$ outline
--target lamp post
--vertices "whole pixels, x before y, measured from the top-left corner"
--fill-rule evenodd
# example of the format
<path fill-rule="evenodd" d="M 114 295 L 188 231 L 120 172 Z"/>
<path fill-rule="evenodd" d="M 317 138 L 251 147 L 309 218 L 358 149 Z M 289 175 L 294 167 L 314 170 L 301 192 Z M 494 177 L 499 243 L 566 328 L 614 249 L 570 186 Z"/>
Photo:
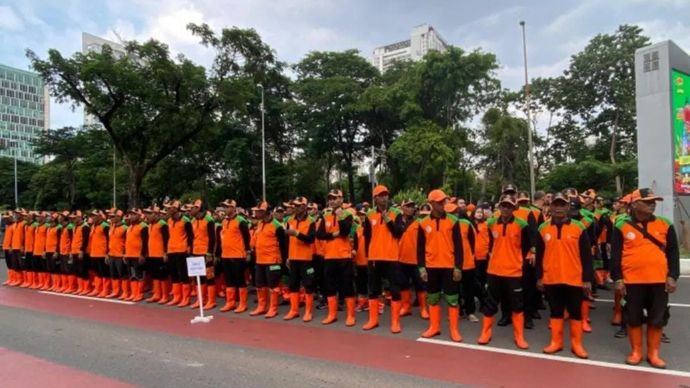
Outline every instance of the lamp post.
<path fill-rule="evenodd" d="M 524 63 L 525 85 L 524 89 L 525 97 L 525 109 L 527 117 L 528 143 L 528 154 L 530 178 L 530 194 L 533 199 L 535 191 L 534 157 L 533 156 L 533 143 L 531 127 L 530 97 L 527 63 L 526 38 L 525 25 L 525 21 L 520 21 L 520 25 L 522 29 Z"/>
<path fill-rule="evenodd" d="M 264 117 L 265 113 L 264 98 L 264 88 L 262 84 L 257 84 L 257 86 L 261 91 L 261 103 L 260 107 L 261 111 L 261 124 L 262 158 L 262 200 L 266 202 L 266 178 L 265 155 L 265 128 Z"/>

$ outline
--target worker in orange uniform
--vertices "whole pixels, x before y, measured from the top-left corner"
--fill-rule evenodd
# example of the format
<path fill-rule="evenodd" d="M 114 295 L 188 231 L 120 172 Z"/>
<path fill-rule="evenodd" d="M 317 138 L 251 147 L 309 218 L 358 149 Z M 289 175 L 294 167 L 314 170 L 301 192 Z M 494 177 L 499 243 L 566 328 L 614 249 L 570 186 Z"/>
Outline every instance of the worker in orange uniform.
<path fill-rule="evenodd" d="M 128 284 L 128 273 L 124 262 L 125 244 L 127 225 L 123 223 L 124 211 L 114 208 L 109 210 L 107 214 L 110 222 L 108 245 L 108 254 L 106 257 L 106 263 L 109 267 L 109 271 L 111 276 L 111 284 L 112 288 L 110 293 L 105 297 L 110 298 L 120 298 L 129 296 L 129 290 L 125 291 L 126 284 Z"/>
<path fill-rule="evenodd" d="M 59 244 L 60 267 L 61 287 L 57 292 L 69 293 L 73 293 L 77 291 L 76 277 L 74 274 L 74 263 L 71 256 L 71 244 L 73 239 L 74 229 L 74 225 L 70 220 L 70 211 L 63 211 L 58 218 L 58 221 L 62 227 Z"/>
<path fill-rule="evenodd" d="M 255 279 L 257 291 L 258 305 L 250 314 L 251 316 L 264 315 L 268 319 L 275 317 L 278 313 L 280 290 L 279 286 L 281 274 L 281 266 L 287 258 L 287 241 L 284 226 L 273 217 L 272 210 L 265 200 L 253 209 L 259 221 L 252 242 L 252 246 L 256 256 L 256 264 Z"/>
<path fill-rule="evenodd" d="M 485 290 L 488 264 L 489 246 L 490 241 L 486 211 L 490 210 L 488 204 L 483 205 L 475 209 L 472 219 L 476 230 L 474 251 L 475 253 L 475 260 L 477 279 L 482 290 Z M 483 305 L 484 295 L 482 295 L 482 303 Z"/>
<path fill-rule="evenodd" d="M 71 275 L 76 279 L 77 285 L 77 295 L 85 295 L 91 292 L 90 288 L 89 269 L 89 261 L 87 247 L 89 242 L 90 230 L 90 226 L 85 221 L 81 210 L 76 210 L 69 216 L 74 226 L 73 237 L 71 243 L 70 258 L 73 262 L 75 267 L 75 275 Z"/>
<path fill-rule="evenodd" d="M 192 255 L 197 256 L 204 257 L 206 265 L 206 275 L 199 278 L 201 285 L 202 293 L 190 307 L 195 308 L 199 307 L 200 301 L 204 301 L 203 309 L 208 310 L 216 308 L 216 294 L 214 264 L 215 232 L 215 222 L 211 215 L 207 214 L 202 208 L 203 202 L 198 198 L 190 207 L 190 212 L 193 234 L 194 238 L 192 250 Z"/>
<path fill-rule="evenodd" d="M 366 211 L 360 206 L 357 212 L 357 217 L 353 218 L 355 229 L 355 234 L 353 244 L 355 267 L 355 287 L 357 295 L 357 300 L 355 308 L 355 312 L 368 311 L 368 260 L 366 254 L 363 223 L 366 217 Z"/>
<path fill-rule="evenodd" d="M 21 265 L 23 276 L 23 282 L 19 285 L 24 288 L 28 288 L 32 286 L 34 282 L 33 269 L 33 263 L 32 259 L 33 253 L 33 242 L 35 235 L 34 215 L 32 211 L 25 211 L 23 216 L 25 224 L 24 231 L 24 244 L 23 242 L 24 250 L 21 259 Z"/>
<path fill-rule="evenodd" d="M 168 252 L 168 267 L 171 275 L 172 283 L 172 291 L 173 297 L 166 305 L 176 305 L 179 307 L 185 307 L 190 305 L 191 287 L 187 271 L 186 258 L 191 254 L 194 238 L 191 220 L 183 213 L 182 205 L 178 199 L 164 205 L 166 210 L 168 230 L 169 230 Z"/>
<path fill-rule="evenodd" d="M 232 311 L 239 313 L 246 312 L 248 295 L 245 275 L 247 264 L 251 257 L 250 221 L 239 213 L 234 200 L 229 199 L 221 203 L 224 208 L 226 214 L 221 226 L 220 241 L 217 245 L 220 250 L 218 254 L 221 258 L 222 271 L 225 277 L 226 291 L 225 289 L 226 304 L 219 310 L 223 312 Z"/>
<path fill-rule="evenodd" d="M 14 216 L 12 212 L 7 212 L 2 217 L 2 222 L 4 226 L 3 243 L 3 251 L 5 260 L 7 267 L 7 278 L 3 285 L 12 285 L 17 277 L 16 269 L 12 265 L 12 251 L 11 247 L 12 243 L 14 229 L 15 227 Z"/>
<path fill-rule="evenodd" d="M 125 236 L 125 248 L 124 259 L 128 276 L 127 280 L 129 283 L 130 293 L 123 299 L 128 301 L 139 302 L 143 300 L 144 296 L 144 286 L 143 275 L 144 267 L 148 253 L 149 226 L 143 219 L 144 214 L 139 208 L 133 208 L 128 211 L 129 218 L 128 225 Z"/>
<path fill-rule="evenodd" d="M 675 230 L 670 220 L 654 215 L 657 201 L 664 200 L 647 188 L 640 188 L 631 194 L 630 217 L 617 220 L 612 237 L 612 275 L 616 289 L 625 299 L 624 314 L 628 329 L 628 335 L 632 351 L 625 362 L 634 366 L 642 362 L 642 325 L 644 321 L 644 310 L 646 310 L 647 338 L 647 362 L 655 368 L 666 368 L 666 362 L 660 358 L 659 353 L 669 294 L 675 292 L 680 271 L 679 248 Z"/>
<path fill-rule="evenodd" d="M 299 317 L 299 297 L 300 285 L 305 291 L 305 311 L 303 317 L 304 323 L 312 320 L 313 315 L 314 269 L 312 263 L 314 241 L 316 232 L 314 220 L 307 213 L 308 200 L 304 197 L 299 197 L 291 202 L 291 215 L 287 222 L 287 228 L 285 232 L 288 237 L 288 256 L 289 276 L 290 310 L 282 319 L 289 320 Z"/>
<path fill-rule="evenodd" d="M 513 327 L 514 341 L 517 347 L 521 349 L 527 349 L 529 345 L 524 338 L 523 289 L 522 282 L 523 262 L 531 246 L 531 239 L 528 223 L 512 215 L 517 206 L 515 199 L 510 195 L 504 195 L 500 198 L 499 205 L 500 217 L 489 220 L 490 242 L 490 257 L 487 271 L 488 275 L 487 281 L 488 295 L 483 310 L 482 332 L 478 340 L 478 344 L 485 345 L 491 341 L 494 316 L 498 310 L 500 304 L 509 308 Z"/>
<path fill-rule="evenodd" d="M 327 194 L 328 208 L 324 213 L 322 220 L 317 230 L 317 240 L 324 241 L 324 293 L 327 299 L 328 309 L 328 316 L 320 322 L 325 325 L 337 322 L 338 300 L 337 293 L 346 300 L 346 326 L 355 326 L 355 291 L 353 285 L 353 271 L 352 254 L 353 248 L 350 236 L 352 229 L 354 216 L 352 210 L 344 208 L 342 190 L 332 190 Z"/>
<path fill-rule="evenodd" d="M 585 226 L 578 221 L 569 218 L 570 200 L 562 193 L 555 193 L 550 206 L 551 220 L 544 223 L 539 227 L 536 244 L 536 257 L 537 287 L 545 292 L 550 308 L 550 320 L 551 340 L 549 345 L 543 349 L 543 353 L 552 354 L 563 350 L 564 322 L 564 313 L 567 309 L 569 315 L 571 352 L 581 359 L 589 356 L 582 345 L 583 330 L 582 326 L 581 305 L 585 292 L 591 289 L 593 280 L 591 246 Z"/>
<path fill-rule="evenodd" d="M 440 325 L 441 318 L 440 301 L 442 291 L 448 306 L 449 332 L 452 341 L 460 342 L 462 338 L 459 328 L 459 285 L 462 278 L 462 273 L 464 249 L 458 219 L 451 213 L 456 210 L 456 205 L 448 206 L 448 196 L 441 190 L 431 190 L 427 197 L 431 207 L 431 213 L 419 221 L 417 252 L 418 268 L 422 281 L 427 283 L 427 300 L 429 312 L 429 327 L 421 336 L 425 338 L 430 338 L 441 334 Z"/>
<path fill-rule="evenodd" d="M 387 280 L 391 297 L 391 320 L 390 329 L 392 333 L 401 333 L 400 316 L 401 302 L 400 285 L 402 276 L 399 263 L 399 240 L 403 233 L 403 215 L 397 208 L 389 206 L 389 189 L 381 184 L 373 189 L 373 197 L 374 207 L 368 211 L 363 225 L 365 242 L 365 249 L 368 262 L 369 320 L 363 327 L 364 330 L 370 330 L 378 326 L 378 299 L 382 292 L 382 282 Z"/>
<path fill-rule="evenodd" d="M 57 222 L 58 213 L 50 213 L 46 218 L 46 249 L 44 255 L 46 259 L 47 268 L 50 275 L 50 286 L 47 291 L 57 291 L 61 286 L 59 271 L 60 262 L 59 261 L 59 243 L 62 227 Z"/>
<path fill-rule="evenodd" d="M 104 212 L 100 210 L 91 211 L 92 223 L 91 231 L 89 236 L 91 241 L 89 254 L 92 267 L 95 273 L 94 282 L 94 289 L 87 295 L 104 298 L 109 295 L 112 285 L 109 267 L 105 261 L 108 252 L 109 242 L 109 236 L 110 226 L 106 221 L 106 216 Z"/>
<path fill-rule="evenodd" d="M 417 264 L 417 259 L 419 219 L 416 214 L 417 210 L 416 203 L 412 200 L 408 199 L 402 201 L 401 206 L 403 217 L 403 234 L 400 240 L 400 245 L 399 250 L 400 256 L 399 260 L 402 274 L 401 285 L 401 299 L 402 305 L 400 315 L 403 316 L 410 315 L 412 311 L 412 295 L 411 288 L 414 287 L 420 310 L 420 317 L 423 319 L 429 319 L 428 309 L 426 302 L 427 297 L 426 284 L 421 279 Z"/>
<path fill-rule="evenodd" d="M 35 261 L 36 274 L 38 278 L 38 287 L 35 289 L 46 290 L 49 288 L 49 276 L 47 270 L 46 261 L 43 256 L 45 252 L 47 231 L 46 218 L 46 212 L 37 212 L 35 227 L 34 248 L 33 256 Z"/>
<path fill-rule="evenodd" d="M 25 235 L 26 225 L 24 218 L 25 213 L 23 209 L 18 209 L 18 211 L 14 212 L 14 226 L 12 234 L 11 249 L 11 253 L 10 257 L 12 266 L 15 270 L 15 281 L 9 284 L 12 286 L 20 286 L 24 281 L 24 274 L 21 263 L 24 252 Z"/>
<path fill-rule="evenodd" d="M 167 264 L 167 248 L 169 237 L 169 232 L 167 222 L 160 217 L 164 214 L 158 206 L 153 206 L 143 210 L 148 226 L 148 241 L 147 252 L 145 267 L 152 280 L 152 296 L 146 299 L 146 303 L 152 303 L 167 304 L 170 292 L 168 280 L 169 274 Z"/>

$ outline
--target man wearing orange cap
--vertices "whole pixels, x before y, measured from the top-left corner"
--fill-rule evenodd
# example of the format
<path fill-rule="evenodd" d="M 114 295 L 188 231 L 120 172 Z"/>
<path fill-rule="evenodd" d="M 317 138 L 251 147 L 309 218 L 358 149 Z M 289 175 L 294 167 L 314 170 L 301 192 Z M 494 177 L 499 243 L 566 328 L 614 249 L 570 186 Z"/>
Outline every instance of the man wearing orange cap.
<path fill-rule="evenodd" d="M 417 207 L 414 201 L 408 199 L 402 201 L 403 225 L 404 230 L 403 235 L 400 240 L 400 258 L 399 260 L 402 274 L 401 293 L 401 301 L 402 305 L 400 315 L 403 316 L 410 315 L 412 308 L 412 300 L 411 287 L 414 286 L 420 309 L 420 317 L 424 319 L 429 318 L 426 302 L 427 296 L 426 285 L 421 279 L 417 264 L 418 236 L 419 220 L 416 216 Z"/>
<path fill-rule="evenodd" d="M 478 340 L 478 344 L 485 345 L 491 341 L 494 316 L 498 310 L 499 304 L 507 306 L 511 312 L 511 316 L 515 345 L 521 349 L 527 349 L 529 345 L 524 338 L 523 288 L 522 283 L 523 263 L 531 245 L 531 238 L 528 223 L 513 215 L 517 205 L 513 197 L 509 195 L 504 195 L 500 198 L 499 205 L 500 217 L 489 220 L 489 229 L 491 234 L 490 247 L 490 257 L 487 272 L 487 286 L 488 295 L 482 310 L 484 315 L 481 334 Z"/>
<path fill-rule="evenodd" d="M 329 208 L 325 211 L 317 232 L 317 239 L 324 242 L 324 293 L 327 298 L 328 306 L 328 315 L 321 323 L 325 325 L 334 323 L 337 319 L 338 303 L 337 293 L 345 299 L 347 308 L 346 326 L 355 326 L 355 291 L 353 285 L 354 272 L 352 260 L 352 243 L 350 239 L 353 223 L 353 213 L 348 209 L 343 208 L 343 196 L 341 190 L 331 190 L 327 196 Z"/>
<path fill-rule="evenodd" d="M 545 291 L 551 312 L 550 324 L 551 334 L 551 343 L 542 351 L 550 355 L 563 349 L 564 313 L 567 309 L 569 315 L 571 347 L 572 352 L 579 358 L 588 358 L 587 353 L 582 345 L 583 330 L 581 308 L 584 290 L 590 290 L 592 280 L 591 247 L 585 226 L 578 221 L 569 218 L 570 200 L 562 193 L 556 193 L 551 203 L 551 209 L 552 219 L 540 225 L 537 237 L 536 265 L 538 288 Z"/>
<path fill-rule="evenodd" d="M 611 225 L 612 225 L 610 234 L 608 233 L 607 243 L 611 246 L 614 227 L 619 220 L 623 220 L 629 216 L 629 207 L 631 199 L 631 195 L 627 194 L 616 200 L 613 205 L 614 213 L 610 217 Z M 627 326 L 624 320 L 623 312 L 623 308 L 621 304 L 623 297 L 617 289 L 614 289 L 614 299 L 613 316 L 611 322 L 612 325 L 619 326 L 618 331 L 613 335 L 617 338 L 623 338 L 627 336 Z"/>
<path fill-rule="evenodd" d="M 363 330 L 370 330 L 378 326 L 378 300 L 382 291 L 382 283 L 385 279 L 388 283 L 392 299 L 391 304 L 391 324 L 390 329 L 393 334 L 401 332 L 400 321 L 401 298 L 400 287 L 402 275 L 399 264 L 399 242 L 404 230 L 402 213 L 397 208 L 389 207 L 389 190 L 384 185 L 377 185 L 373 191 L 374 208 L 368 211 L 363 226 L 363 234 L 365 241 L 365 251 L 368 261 L 369 321 L 363 326 Z"/>
<path fill-rule="evenodd" d="M 71 244 L 74 237 L 74 225 L 70 219 L 70 211 L 64 211 L 58 216 L 58 221 L 62 228 L 59 244 L 59 248 L 61 280 L 61 289 L 57 292 L 74 293 L 77 291 L 76 277 L 74 274 L 74 262 L 71 256 Z"/>
<path fill-rule="evenodd" d="M 224 312 L 233 310 L 236 314 L 246 312 L 248 295 L 245 275 L 247 264 L 251 257 L 250 221 L 238 213 L 235 200 L 226 200 L 221 204 L 224 208 L 226 213 L 225 218 L 222 222 L 218 247 L 220 251 L 217 255 L 221 257 L 221 264 L 226 286 L 225 292 L 226 304 L 219 311 Z"/>
<path fill-rule="evenodd" d="M 25 229 L 24 236 L 24 252 L 22 262 L 23 275 L 24 281 L 20 286 L 24 288 L 33 287 L 35 285 L 34 274 L 34 270 L 33 249 L 35 234 L 34 214 L 32 211 L 24 212 Z"/>
<path fill-rule="evenodd" d="M 190 305 L 191 287 L 187 271 L 186 260 L 190 253 L 191 255 L 194 238 L 193 230 L 191 220 L 183 214 L 180 201 L 175 200 L 165 206 L 168 218 L 167 223 L 169 232 L 168 249 L 168 260 L 169 268 L 172 280 L 172 289 L 173 297 L 166 305 L 176 305 L 179 307 L 185 307 Z"/>
<path fill-rule="evenodd" d="M 194 308 L 198 308 L 201 300 L 205 300 L 204 309 L 209 310 L 215 308 L 216 304 L 216 294 L 214 264 L 215 232 L 215 222 L 211 216 L 202 210 L 203 203 L 199 198 L 191 205 L 190 215 L 192 218 L 192 227 L 194 238 L 192 250 L 192 255 L 205 257 L 207 276 L 202 276 L 200 280 L 202 287 L 202 295 L 197 297 L 197 300 L 189 307 Z"/>
<path fill-rule="evenodd" d="M 106 296 L 108 298 L 119 298 L 123 299 L 129 296 L 129 292 L 125 288 L 128 283 L 128 275 L 124 260 L 127 225 L 123 223 L 124 211 L 116 209 L 111 209 L 108 214 L 110 218 L 110 223 L 108 243 L 108 253 L 106 257 L 106 263 L 109 267 L 109 271 L 111 275 L 111 284 L 112 288 L 111 293 Z"/>
<path fill-rule="evenodd" d="M 34 250 L 34 256 L 37 280 L 38 281 L 38 285 L 37 289 L 46 290 L 49 288 L 49 275 L 47 271 L 46 261 L 43 256 L 45 252 L 46 240 L 46 233 L 47 227 L 45 222 L 46 218 L 46 212 L 38 212 L 35 225 Z"/>
<path fill-rule="evenodd" d="M 4 225 L 3 244 L 3 248 L 4 256 L 7 267 L 7 278 L 3 285 L 12 285 L 15 281 L 16 276 L 17 278 L 16 269 L 12 265 L 12 251 L 11 247 L 15 225 L 14 218 L 10 211 L 2 216 L 2 221 Z"/>
<path fill-rule="evenodd" d="M 109 294 L 112 287 L 111 278 L 109 268 L 105 261 L 108 252 L 109 242 L 109 236 L 110 226 L 106 221 L 106 217 L 103 211 L 99 210 L 95 210 L 91 212 L 92 224 L 90 235 L 90 248 L 89 253 L 91 265 L 95 272 L 94 283 L 94 289 L 87 295 L 104 298 Z"/>
<path fill-rule="evenodd" d="M 128 211 L 129 217 L 128 224 L 125 236 L 125 248 L 124 261 L 127 268 L 128 278 L 124 281 L 129 283 L 130 294 L 123 299 L 128 301 L 139 302 L 143 300 L 144 294 L 144 287 L 143 274 L 145 259 L 148 255 L 148 241 L 149 233 L 148 224 L 142 218 L 143 214 L 140 209 L 135 208 Z"/>
<path fill-rule="evenodd" d="M 292 215 L 287 222 L 288 250 L 290 309 L 289 313 L 284 316 L 283 320 L 290 320 L 299 316 L 299 296 L 300 286 L 304 287 L 305 293 L 305 312 L 303 318 L 304 323 L 311 321 L 313 312 L 314 270 L 312 263 L 313 247 L 316 231 L 314 221 L 307 213 L 308 200 L 304 197 L 299 197 L 292 201 Z"/>
<path fill-rule="evenodd" d="M 459 285 L 462 278 L 462 270 L 464 258 L 464 243 L 461 238 L 460 225 L 457 218 L 451 212 L 456 210 L 456 205 L 447 208 L 448 196 L 442 191 L 437 189 L 430 192 L 427 197 L 431 207 L 431 213 L 419 221 L 417 253 L 417 261 L 421 279 L 427 284 L 427 300 L 429 311 L 429 327 L 421 336 L 425 338 L 430 338 L 441 334 L 440 325 L 441 319 L 440 300 L 442 291 L 448 306 L 449 329 L 450 339 L 459 343 L 462 339 L 459 329 Z"/>
<path fill-rule="evenodd" d="M 631 217 L 618 220 L 613 231 L 611 252 L 612 258 L 612 277 L 615 282 L 616 289 L 625 299 L 624 315 L 628 326 L 628 335 L 632 351 L 625 362 L 634 366 L 642 362 L 642 325 L 644 321 L 644 312 L 646 309 L 647 339 L 647 360 L 654 368 L 666 368 L 666 363 L 659 357 L 659 351 L 668 303 L 669 293 L 675 292 L 680 271 L 679 250 L 676 234 L 671 221 L 654 215 L 657 201 L 662 201 L 662 197 L 656 196 L 649 188 L 643 188 L 634 191 L 631 196 Z"/>
<path fill-rule="evenodd" d="M 70 255 L 75 267 L 75 274 L 70 276 L 77 284 L 77 294 L 84 295 L 90 293 L 89 274 L 89 262 L 87 248 L 89 241 L 89 237 L 90 229 L 89 225 L 85 223 L 81 211 L 78 210 L 69 216 L 74 226 L 73 237 L 71 243 Z"/>
<path fill-rule="evenodd" d="M 57 224 L 57 213 L 50 213 L 46 218 L 46 246 L 44 256 L 47 261 L 47 269 L 50 275 L 50 284 L 49 291 L 56 291 L 61 288 L 61 279 L 59 273 L 59 268 L 60 264 L 59 259 L 59 241 L 62 230 L 61 226 Z"/>
<path fill-rule="evenodd" d="M 152 280 L 152 296 L 146 299 L 146 303 L 152 303 L 167 304 L 170 290 L 168 280 L 169 274 L 167 264 L 167 248 L 169 237 L 169 233 L 167 223 L 161 217 L 163 213 L 161 209 L 156 206 L 152 206 L 143 210 L 148 228 L 148 244 L 146 250 L 147 255 L 145 262 L 145 267 Z"/>
<path fill-rule="evenodd" d="M 285 230 L 281 223 L 274 219 L 269 204 L 264 201 L 258 207 L 254 208 L 256 216 L 260 220 L 257 225 L 252 244 L 256 257 L 256 263 L 255 280 L 257 289 L 258 305 L 249 315 L 255 316 L 264 314 L 267 319 L 277 316 L 279 303 L 280 290 L 279 286 L 281 274 L 281 267 L 287 258 L 287 242 Z"/>
<path fill-rule="evenodd" d="M 23 274 L 21 263 L 24 250 L 25 236 L 26 223 L 23 219 L 24 215 L 23 209 L 18 209 L 14 213 L 14 226 L 12 234 L 10 262 L 12 267 L 15 271 L 15 280 L 8 285 L 15 286 L 20 286 L 24 280 L 24 272 Z"/>
<path fill-rule="evenodd" d="M 544 221 L 541 211 L 530 204 L 530 194 L 524 191 L 520 191 L 517 195 L 517 208 L 514 212 L 514 216 L 527 222 L 531 237 L 530 250 L 523 265 L 523 288 L 524 302 L 525 328 L 530 329 L 534 328 L 533 320 L 542 318 L 538 312 L 538 308 L 542 301 L 542 296 L 535 286 L 537 282 L 535 264 L 535 252 L 534 248 L 536 241 L 538 232 L 538 228 Z"/>

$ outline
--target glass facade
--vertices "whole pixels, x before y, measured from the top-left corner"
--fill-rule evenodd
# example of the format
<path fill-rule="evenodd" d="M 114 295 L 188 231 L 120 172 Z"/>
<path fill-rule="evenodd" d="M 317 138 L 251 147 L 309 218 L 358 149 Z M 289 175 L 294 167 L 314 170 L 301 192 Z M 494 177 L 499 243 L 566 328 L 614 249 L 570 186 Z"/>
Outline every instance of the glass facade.
<path fill-rule="evenodd" d="M 42 164 L 43 158 L 34 154 L 34 149 L 32 142 L 39 137 L 42 132 L 48 128 L 49 116 L 47 98 L 43 81 L 39 75 L 34 73 L 0 65 L 0 146 L 0 156 L 9 157 L 17 156 L 19 160 Z"/>

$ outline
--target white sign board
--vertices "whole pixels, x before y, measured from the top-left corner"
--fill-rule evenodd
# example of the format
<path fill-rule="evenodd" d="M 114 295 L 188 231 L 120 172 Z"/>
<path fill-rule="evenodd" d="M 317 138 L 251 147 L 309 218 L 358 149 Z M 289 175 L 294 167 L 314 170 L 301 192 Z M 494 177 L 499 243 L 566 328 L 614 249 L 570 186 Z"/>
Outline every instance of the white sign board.
<path fill-rule="evenodd" d="M 206 276 L 205 258 L 202 256 L 196 256 L 194 257 L 189 257 L 186 259 L 188 276 Z"/>

